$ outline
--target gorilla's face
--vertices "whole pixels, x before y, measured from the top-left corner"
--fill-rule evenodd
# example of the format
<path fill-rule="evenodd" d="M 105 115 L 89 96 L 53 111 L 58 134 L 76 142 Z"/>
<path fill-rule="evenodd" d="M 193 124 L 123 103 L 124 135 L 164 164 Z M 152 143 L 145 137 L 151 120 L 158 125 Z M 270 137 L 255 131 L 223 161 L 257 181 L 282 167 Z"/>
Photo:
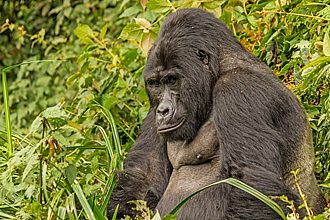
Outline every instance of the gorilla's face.
<path fill-rule="evenodd" d="M 208 66 L 208 57 L 205 51 L 194 48 L 184 48 L 164 57 L 158 49 L 162 48 L 156 45 L 150 53 L 144 74 L 146 86 L 152 108 L 156 117 L 156 125 L 158 133 L 168 140 L 191 140 L 196 134 L 201 125 L 205 122 L 211 109 L 212 83 L 212 78 Z"/>
<path fill-rule="evenodd" d="M 184 81 L 184 76 L 181 74 L 179 69 L 162 70 L 162 67 L 159 67 L 157 71 L 147 75 L 145 80 L 148 92 L 150 95 L 150 100 L 152 100 L 152 103 L 157 105 L 155 109 L 156 117 L 157 130 L 159 134 L 164 134 L 178 130 L 181 127 L 187 122 L 188 115 L 187 108 L 180 98 L 180 96 Z"/>

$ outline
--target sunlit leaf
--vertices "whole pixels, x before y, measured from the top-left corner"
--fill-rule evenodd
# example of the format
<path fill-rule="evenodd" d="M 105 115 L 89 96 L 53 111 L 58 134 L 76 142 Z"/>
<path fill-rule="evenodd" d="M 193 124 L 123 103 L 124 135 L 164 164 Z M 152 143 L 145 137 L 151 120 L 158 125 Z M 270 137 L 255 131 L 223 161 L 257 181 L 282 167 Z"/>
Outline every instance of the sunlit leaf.
<path fill-rule="evenodd" d="M 250 15 L 246 17 L 248 18 L 247 19 L 252 26 L 256 27 L 257 25 L 257 21 L 255 17 Z"/>
<path fill-rule="evenodd" d="M 143 32 L 146 33 L 148 33 L 150 28 L 151 28 L 151 26 L 150 22 L 143 18 L 135 18 L 135 22 L 143 28 Z"/>
<path fill-rule="evenodd" d="M 168 11 L 173 7 L 172 3 L 168 0 L 149 0 L 147 4 L 147 8 L 148 8 L 153 11 L 157 13 L 164 13 Z"/>
<path fill-rule="evenodd" d="M 330 41 L 329 34 L 326 32 L 324 36 L 323 45 L 323 51 L 326 56 L 330 56 Z"/>
<path fill-rule="evenodd" d="M 102 41 L 105 37 L 107 30 L 107 26 L 108 28 L 107 24 L 103 26 L 100 32 L 100 38 Z"/>
<path fill-rule="evenodd" d="M 125 26 L 121 33 L 119 37 L 120 38 L 124 40 L 138 40 L 138 39 L 141 35 L 143 33 L 143 29 L 139 24 L 133 23 Z"/>
<path fill-rule="evenodd" d="M 151 33 L 147 33 L 149 34 L 144 35 L 143 38 L 141 45 L 142 51 L 146 54 L 147 54 L 149 50 L 152 46 L 153 42 L 153 40 L 151 36 Z"/>
<path fill-rule="evenodd" d="M 85 25 L 79 25 L 74 31 L 75 35 L 80 39 L 82 43 L 87 44 L 92 44 L 93 42 L 92 38 L 94 37 L 93 31 L 92 30 L 89 26 L 84 24 Z"/>

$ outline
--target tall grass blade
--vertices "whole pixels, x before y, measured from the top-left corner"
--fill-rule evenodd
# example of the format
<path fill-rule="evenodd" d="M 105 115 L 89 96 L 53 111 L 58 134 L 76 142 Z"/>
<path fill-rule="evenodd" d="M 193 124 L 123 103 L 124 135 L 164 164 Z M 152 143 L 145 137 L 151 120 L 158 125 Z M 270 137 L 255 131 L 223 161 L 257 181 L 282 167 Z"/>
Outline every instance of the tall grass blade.
<path fill-rule="evenodd" d="M 116 169 L 118 160 L 117 154 L 114 153 L 108 136 L 107 135 L 104 129 L 100 126 L 96 125 L 96 126 L 100 131 L 105 142 L 106 148 L 108 152 L 110 160 L 110 171 L 112 171 Z M 110 175 L 107 181 L 105 189 L 105 195 L 103 202 L 100 207 L 101 212 L 105 212 L 107 204 L 110 199 L 111 194 L 112 194 L 114 178 L 114 174 Z"/>
<path fill-rule="evenodd" d="M 259 191 L 248 185 L 243 182 L 233 178 L 227 178 L 225 182 L 244 191 L 257 198 L 264 203 L 274 210 L 274 211 L 282 217 L 282 219 L 286 219 L 286 216 L 280 206 L 270 198 Z"/>
<path fill-rule="evenodd" d="M 116 220 L 117 215 L 119 208 L 119 203 L 116 207 L 116 208 L 111 220 Z"/>
<path fill-rule="evenodd" d="M 104 199 L 102 204 L 101 205 L 100 210 L 103 212 L 105 212 L 111 196 L 115 185 L 113 184 L 115 180 L 115 175 L 111 175 L 108 179 L 107 184 L 105 190 L 105 195 L 106 195 Z"/>
<path fill-rule="evenodd" d="M 110 140 L 104 129 L 100 126 L 96 125 L 96 126 L 99 130 L 101 133 L 104 140 L 107 151 L 110 158 L 111 159 L 113 159 L 114 155 L 114 154 L 111 144 Z"/>
<path fill-rule="evenodd" d="M 2 212 L 0 212 L 0 217 L 4 217 L 0 219 L 16 219 L 16 217 L 12 216 Z"/>
<path fill-rule="evenodd" d="M 64 188 L 63 188 L 58 192 L 56 193 L 52 199 L 48 208 L 47 219 L 48 220 L 49 220 L 53 219 L 54 215 L 54 209 L 55 207 L 59 207 L 60 205 L 60 200 L 62 196 L 66 189 Z"/>
<path fill-rule="evenodd" d="M 119 155 L 121 158 L 123 154 L 121 147 L 120 140 L 116 125 L 115 121 L 110 111 L 103 106 L 97 103 L 95 106 L 101 108 L 102 112 L 102 113 L 105 117 L 109 123 L 113 134 L 113 139 L 115 147 L 115 150 Z M 122 170 L 122 167 L 121 168 Z"/>
<path fill-rule="evenodd" d="M 12 142 L 11 129 L 10 118 L 10 114 L 8 100 L 8 91 L 6 75 L 5 69 L 3 69 L 2 72 L 2 77 L 3 95 L 4 103 L 5 117 L 6 125 L 7 137 L 7 141 L 8 145 L 7 152 L 8 157 L 11 157 L 13 152 Z"/>
<path fill-rule="evenodd" d="M 103 106 L 98 103 L 97 102 L 94 106 L 98 107 L 101 109 L 102 113 L 106 119 L 109 123 L 112 131 L 112 137 L 114 145 L 114 151 L 109 140 L 103 128 L 99 126 L 97 126 L 101 132 L 102 135 L 105 141 L 106 146 L 108 153 L 110 157 L 110 170 L 112 171 L 116 169 L 118 167 L 121 171 L 123 168 L 123 164 L 122 162 L 123 154 L 122 150 L 119 136 L 116 124 L 114 119 L 110 111 Z M 113 185 L 115 177 L 114 174 L 110 174 L 110 177 L 108 178 L 105 190 L 105 195 L 106 195 L 104 200 L 100 207 L 101 212 L 105 212 L 107 205 L 113 190 L 114 185 Z"/>
<path fill-rule="evenodd" d="M 198 190 L 187 197 L 183 200 L 175 207 L 173 209 L 165 218 L 170 218 L 171 215 L 175 215 L 181 207 L 187 203 L 192 197 L 201 192 L 207 189 L 220 184 L 225 183 L 226 183 L 233 186 L 238 188 L 248 193 L 257 198 L 264 203 L 274 210 L 281 218 L 285 220 L 287 218 L 286 217 L 283 211 L 279 205 L 268 197 L 257 190 L 246 184 L 236 179 L 232 178 L 228 178 L 228 179 L 223 180 L 213 183 Z"/>
<path fill-rule="evenodd" d="M 62 219 L 60 220 L 64 219 L 63 220 L 67 218 L 65 218 L 66 214 L 66 209 L 64 207 L 60 206 L 58 209 L 58 213 L 57 214 L 58 219 Z"/>
<path fill-rule="evenodd" d="M 92 210 L 92 209 L 89 204 L 82 190 L 82 189 L 77 181 L 75 180 L 73 184 L 72 183 L 72 188 L 74 191 L 84 210 L 87 215 L 89 220 L 96 220 L 96 219 Z"/>

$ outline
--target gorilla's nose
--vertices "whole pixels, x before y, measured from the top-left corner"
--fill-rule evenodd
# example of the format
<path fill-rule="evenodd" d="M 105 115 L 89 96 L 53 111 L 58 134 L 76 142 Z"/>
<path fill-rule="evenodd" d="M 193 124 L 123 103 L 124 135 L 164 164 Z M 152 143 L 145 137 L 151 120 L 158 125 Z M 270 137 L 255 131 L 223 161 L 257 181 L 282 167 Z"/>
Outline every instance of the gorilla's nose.
<path fill-rule="evenodd" d="M 158 108 L 157 109 L 157 115 L 164 118 L 168 116 L 170 113 L 170 106 L 164 104 L 160 104 Z"/>

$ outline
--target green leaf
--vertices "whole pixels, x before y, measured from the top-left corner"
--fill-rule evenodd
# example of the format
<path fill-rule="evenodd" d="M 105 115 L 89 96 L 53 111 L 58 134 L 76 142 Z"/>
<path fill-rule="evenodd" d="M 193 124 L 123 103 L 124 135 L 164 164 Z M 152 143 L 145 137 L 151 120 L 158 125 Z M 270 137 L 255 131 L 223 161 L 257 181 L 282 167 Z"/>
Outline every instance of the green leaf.
<path fill-rule="evenodd" d="M 325 184 L 320 184 L 320 186 L 326 188 L 330 189 L 330 183 L 323 183 Z"/>
<path fill-rule="evenodd" d="M 150 28 L 151 28 L 151 25 L 149 21 L 144 18 L 135 18 L 135 22 L 139 25 L 140 25 L 141 28 L 143 28 L 143 32 L 146 33 L 148 33 Z"/>
<path fill-rule="evenodd" d="M 85 25 L 80 25 L 74 30 L 74 34 L 79 38 L 82 43 L 87 44 L 93 44 L 93 40 L 92 39 L 94 36 L 94 34 L 92 30 L 89 26 L 84 24 Z"/>
<path fill-rule="evenodd" d="M 170 1 L 166 0 L 149 0 L 147 4 L 147 8 L 153 11 L 153 12 L 160 13 L 164 13 L 168 11 L 172 8 L 174 8 Z"/>
<path fill-rule="evenodd" d="M 134 7 L 130 7 L 125 10 L 119 17 L 120 18 L 127 17 L 131 17 L 135 15 L 139 12 L 141 7 L 139 6 L 132 6 Z"/>
<path fill-rule="evenodd" d="M 151 47 L 152 47 L 154 40 L 152 38 L 152 34 L 150 33 L 143 35 L 143 38 L 141 44 L 141 48 L 144 53 L 147 54 Z"/>
<path fill-rule="evenodd" d="M 76 35 L 76 36 L 80 38 L 81 37 L 93 37 L 93 33 L 92 29 L 87 25 L 86 24 L 82 25 L 79 25 L 74 31 L 74 32 Z"/>
<path fill-rule="evenodd" d="M 71 164 L 66 168 L 65 173 L 66 177 L 69 183 L 72 184 L 76 178 L 77 176 L 77 170 L 75 166 Z"/>
<path fill-rule="evenodd" d="M 78 71 L 76 72 L 67 78 L 66 83 L 67 86 L 69 87 L 73 85 L 76 80 L 80 77 L 81 77 L 81 73 Z"/>
<path fill-rule="evenodd" d="M 101 30 L 100 33 L 100 38 L 102 41 L 105 37 L 107 30 L 107 25 L 104 25 Z"/>
<path fill-rule="evenodd" d="M 121 33 L 119 37 L 120 38 L 124 40 L 133 40 L 138 41 L 143 33 L 143 29 L 139 24 L 135 24 L 135 23 L 133 24 L 129 24 L 125 26 Z"/>
<path fill-rule="evenodd" d="M 68 116 L 68 114 L 64 111 L 60 105 L 55 105 L 57 106 L 50 107 L 43 111 L 40 115 L 41 117 L 50 118 L 59 118 L 66 119 Z"/>
<path fill-rule="evenodd" d="M 330 41 L 329 34 L 326 32 L 324 36 L 323 45 L 323 51 L 325 56 L 330 56 Z"/>
<path fill-rule="evenodd" d="M 149 110 L 149 107 L 147 106 L 141 106 L 143 107 L 139 108 L 138 112 L 139 120 L 142 121 L 144 121 L 142 120 L 146 117 Z"/>
<path fill-rule="evenodd" d="M 257 26 L 257 21 L 255 17 L 250 15 L 246 17 L 248 18 L 247 19 L 252 26 L 255 27 Z"/>

